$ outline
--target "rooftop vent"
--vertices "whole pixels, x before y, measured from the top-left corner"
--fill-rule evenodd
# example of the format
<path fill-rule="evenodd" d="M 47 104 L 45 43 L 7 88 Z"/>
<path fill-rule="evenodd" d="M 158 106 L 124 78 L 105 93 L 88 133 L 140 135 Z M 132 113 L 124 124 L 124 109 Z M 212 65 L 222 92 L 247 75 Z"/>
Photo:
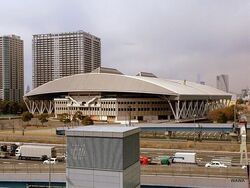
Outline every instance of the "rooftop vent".
<path fill-rule="evenodd" d="M 105 73 L 114 74 L 118 74 L 123 75 L 123 73 L 122 73 L 116 69 L 103 67 L 100 67 L 92 71 L 92 73 Z"/>
<path fill-rule="evenodd" d="M 154 73 L 143 72 L 139 72 L 136 76 L 148 77 L 152 77 L 156 78 L 158 77 L 153 74 Z"/>

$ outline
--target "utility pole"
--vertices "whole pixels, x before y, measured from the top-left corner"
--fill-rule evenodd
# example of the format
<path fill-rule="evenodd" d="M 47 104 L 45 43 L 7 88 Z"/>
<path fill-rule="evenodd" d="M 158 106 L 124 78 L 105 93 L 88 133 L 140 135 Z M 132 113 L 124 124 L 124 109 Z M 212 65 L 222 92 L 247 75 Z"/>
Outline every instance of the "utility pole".
<path fill-rule="evenodd" d="M 49 188 L 51 188 L 51 159 L 49 162 Z"/>
<path fill-rule="evenodd" d="M 236 111 L 237 99 L 234 106 L 234 124 L 233 122 L 234 126 L 234 130 L 236 127 Z"/>

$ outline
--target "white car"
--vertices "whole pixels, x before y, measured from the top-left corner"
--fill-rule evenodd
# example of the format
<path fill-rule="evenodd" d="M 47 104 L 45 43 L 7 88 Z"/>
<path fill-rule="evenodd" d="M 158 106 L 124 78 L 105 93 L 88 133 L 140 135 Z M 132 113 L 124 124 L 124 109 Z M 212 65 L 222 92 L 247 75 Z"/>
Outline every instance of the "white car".
<path fill-rule="evenodd" d="M 240 168 L 243 169 L 247 169 L 247 167 L 248 166 L 244 165 Z"/>
<path fill-rule="evenodd" d="M 206 164 L 205 167 L 218 168 L 226 168 L 228 167 L 224 164 L 218 161 L 213 161 L 211 162 Z"/>
<path fill-rule="evenodd" d="M 43 160 L 43 164 L 56 164 L 58 162 L 56 158 L 52 158 L 48 159 L 44 161 Z"/>

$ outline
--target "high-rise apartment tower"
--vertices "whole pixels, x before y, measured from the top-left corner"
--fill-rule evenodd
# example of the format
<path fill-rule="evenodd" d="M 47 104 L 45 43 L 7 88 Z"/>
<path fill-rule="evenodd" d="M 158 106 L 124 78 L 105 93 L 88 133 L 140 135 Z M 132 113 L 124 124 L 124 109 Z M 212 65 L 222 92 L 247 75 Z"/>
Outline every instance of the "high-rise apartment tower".
<path fill-rule="evenodd" d="M 224 74 L 220 74 L 222 75 L 218 75 L 216 78 L 217 89 L 219 89 L 225 91 L 225 92 L 229 92 L 229 76 Z"/>
<path fill-rule="evenodd" d="M 87 73 L 101 66 L 101 43 L 100 38 L 94 36 L 88 33 L 81 31 L 76 32 L 54 34 L 45 34 L 33 35 L 33 89 L 52 80 L 62 77 L 82 73 Z"/>
<path fill-rule="evenodd" d="M 20 38 L 19 36 L 13 35 L 10 35 L 6 36 L 1 36 L 0 39 L 0 99 L 5 100 L 19 102 L 22 100 L 24 93 L 24 75 L 23 66 L 24 62 L 23 55 L 23 42 Z"/>

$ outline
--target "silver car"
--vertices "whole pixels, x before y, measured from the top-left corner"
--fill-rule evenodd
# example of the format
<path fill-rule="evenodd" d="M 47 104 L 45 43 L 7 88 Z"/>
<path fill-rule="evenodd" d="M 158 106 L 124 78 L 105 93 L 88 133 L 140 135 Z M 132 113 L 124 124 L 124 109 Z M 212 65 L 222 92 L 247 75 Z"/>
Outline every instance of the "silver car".
<path fill-rule="evenodd" d="M 218 161 L 213 161 L 211 162 L 206 164 L 205 167 L 218 168 L 226 168 L 228 167 L 224 164 Z"/>

